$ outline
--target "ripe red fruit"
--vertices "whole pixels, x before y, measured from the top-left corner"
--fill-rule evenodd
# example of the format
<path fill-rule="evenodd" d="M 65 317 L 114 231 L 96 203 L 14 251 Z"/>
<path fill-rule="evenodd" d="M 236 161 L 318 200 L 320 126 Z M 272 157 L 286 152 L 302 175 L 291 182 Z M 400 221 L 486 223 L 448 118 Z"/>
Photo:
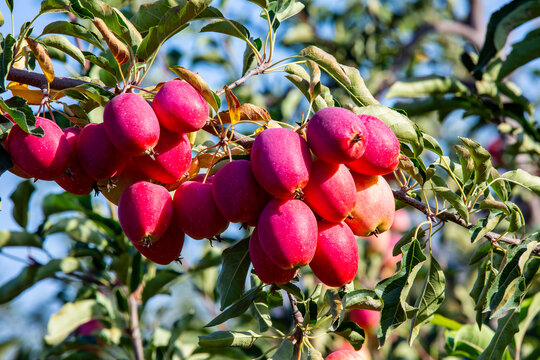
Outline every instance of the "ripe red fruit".
<path fill-rule="evenodd" d="M 313 272 L 319 280 L 328 286 L 335 287 L 340 287 L 351 282 L 355 277 L 358 270 L 358 248 L 355 237 L 349 227 L 344 223 L 333 223 L 326 221 L 318 221 L 318 237 L 315 255 L 309 265 Z"/>
<path fill-rule="evenodd" d="M 282 269 L 272 262 L 261 246 L 259 237 L 258 236 L 258 228 L 255 228 L 251 236 L 249 244 L 249 251 L 252 264 L 255 272 L 262 282 L 269 284 L 275 283 L 276 284 L 285 284 L 292 280 L 295 274 L 295 269 Z"/>
<path fill-rule="evenodd" d="M 184 234 L 177 225 L 175 221 L 171 221 L 170 226 L 157 242 L 151 244 L 151 246 L 146 246 L 136 243 L 132 243 L 138 251 L 148 259 L 155 263 L 162 265 L 166 265 L 178 259 L 182 250 L 185 238 Z"/>
<path fill-rule="evenodd" d="M 267 202 L 269 196 L 260 186 L 253 175 L 251 168 L 250 162 L 246 160 L 236 160 L 227 164 L 214 175 L 212 183 L 212 193 L 217 206 L 227 220 L 234 223 L 237 222 L 246 223 L 250 225 L 255 225 L 260 214 Z"/>
<path fill-rule="evenodd" d="M 127 237 L 135 244 L 145 245 L 146 246 L 158 241 L 168 228 L 171 222 L 173 215 L 173 206 L 171 196 L 164 187 L 144 181 L 140 181 L 127 187 L 120 198 L 118 209 L 118 215 L 120 224 Z"/>
<path fill-rule="evenodd" d="M 366 138 L 367 132 L 364 124 L 356 114 L 346 109 L 335 107 L 329 107 L 318 111 L 309 121 L 306 130 L 306 136 L 309 146 L 315 155 L 320 159 L 326 162 L 335 163 L 347 163 L 359 159 L 364 153 L 365 147 L 369 139 Z"/>
<path fill-rule="evenodd" d="M 134 93 L 123 93 L 113 98 L 105 107 L 103 115 L 103 122 L 107 134 L 111 142 L 119 149 L 128 154 L 136 156 L 146 153 L 151 153 L 158 142 L 160 131 L 159 122 L 151 107 L 146 100 Z"/>
<path fill-rule="evenodd" d="M 370 331 L 375 328 L 378 327 L 380 318 L 380 313 L 379 311 L 363 309 L 352 309 L 349 313 L 349 319 L 354 322 L 359 326 L 367 331 Z"/>
<path fill-rule="evenodd" d="M 135 183 L 141 181 L 150 181 L 149 177 L 144 174 L 135 167 L 131 158 L 121 173 L 109 179 L 98 181 L 97 185 L 100 191 L 104 196 L 108 200 L 113 204 L 118 205 L 121 195 L 126 188 Z"/>
<path fill-rule="evenodd" d="M 85 126 L 80 133 L 77 142 L 77 154 L 82 165 L 88 174 L 96 180 L 105 180 L 121 173 L 125 166 L 129 157 L 114 146 L 107 136 L 103 123 L 98 124 L 92 123 Z"/>
<path fill-rule="evenodd" d="M 191 161 L 191 145 L 186 134 L 180 134 L 161 129 L 159 141 L 154 149 L 155 153 L 154 158 L 148 155 L 135 158 L 134 162 L 138 168 L 152 179 L 165 184 L 172 184 L 181 180 L 190 167 Z"/>
<path fill-rule="evenodd" d="M 77 195 L 88 195 L 93 189 L 96 181 L 85 171 L 80 162 L 77 152 L 77 141 L 80 133 L 80 129 L 74 127 L 70 127 L 63 130 L 66 138 L 70 145 L 72 152 L 72 159 L 67 171 L 55 180 L 57 184 L 70 193 Z"/>
<path fill-rule="evenodd" d="M 362 353 L 351 350 L 340 350 L 332 353 L 328 355 L 325 359 L 326 360 L 367 360 L 366 356 Z"/>
<path fill-rule="evenodd" d="M 8 151 L 12 159 L 13 163 L 25 173 L 32 177 L 44 180 L 54 180 L 63 174 L 69 165 L 72 157 L 71 148 L 61 128 L 54 122 L 46 118 L 36 117 L 36 126 L 42 128 L 44 132 L 44 137 L 33 136 L 23 131 L 18 125 L 14 125 L 10 132 L 7 142 L 8 146 Z"/>
<path fill-rule="evenodd" d="M 354 208 L 356 201 L 356 190 L 353 178 L 348 168 L 342 164 L 333 164 L 324 162 L 320 160 L 315 160 L 312 165 L 308 185 L 303 190 L 304 194 L 304 198 L 313 211 L 326 220 L 333 222 L 340 222 L 344 220 Z"/>
<path fill-rule="evenodd" d="M 199 130 L 205 125 L 209 115 L 209 106 L 205 99 L 187 82 L 180 80 L 172 80 L 165 83 L 160 89 L 154 98 L 152 103 L 152 107 L 161 125 L 168 130 L 175 132 L 187 133 Z"/>
<path fill-rule="evenodd" d="M 392 191 L 385 179 L 381 176 L 370 176 L 358 174 L 352 172 L 356 187 L 356 204 L 351 214 L 353 218 L 345 220 L 355 235 L 362 236 L 367 236 L 381 233 L 389 229 L 392 224 L 395 211 L 395 204 Z"/>
<path fill-rule="evenodd" d="M 315 216 L 311 210 L 306 204 L 299 200 L 293 199 L 288 200 L 274 199 L 269 202 L 260 215 L 258 223 L 258 233 L 262 248 L 269 257 L 272 262 L 282 269 L 289 269 L 298 268 L 308 264 L 312 260 L 315 253 L 317 242 L 317 222 Z"/>
<path fill-rule="evenodd" d="M 13 165 L 8 171 L 19 177 L 28 179 L 32 178 L 32 177 L 21 169 L 15 164 L 13 164 Z M 3 139 L 2 143 L 3 147 L 7 150 L 8 150 L 8 142 L 9 136 L 7 136 Z M 4 116 L 8 117 L 10 121 L 11 120 L 14 123 L 9 114 L 5 113 Z"/>
<path fill-rule="evenodd" d="M 301 191 L 308 183 L 311 166 L 311 158 L 308 146 L 304 139 L 297 133 L 289 129 L 281 128 L 271 128 L 263 131 L 255 138 L 251 152 L 251 164 L 254 176 L 264 189 L 269 193 L 277 198 L 286 199 L 292 198 L 296 195 L 301 195 Z"/>
<path fill-rule="evenodd" d="M 359 118 L 364 122 L 367 132 L 368 141 L 363 156 L 356 160 L 347 164 L 350 169 L 358 173 L 368 175 L 382 175 L 387 174 L 393 171 L 397 168 L 399 161 L 400 145 L 397 138 L 390 128 L 382 121 L 375 117 L 367 115 L 359 115 Z"/>
<path fill-rule="evenodd" d="M 221 233 L 227 229 L 229 223 L 221 213 L 215 203 L 213 197 L 210 183 L 202 183 L 191 181 L 187 181 L 179 186 L 176 191 L 173 199 L 175 220 L 179 226 L 186 234 L 194 239 L 199 239 L 210 238 Z"/>

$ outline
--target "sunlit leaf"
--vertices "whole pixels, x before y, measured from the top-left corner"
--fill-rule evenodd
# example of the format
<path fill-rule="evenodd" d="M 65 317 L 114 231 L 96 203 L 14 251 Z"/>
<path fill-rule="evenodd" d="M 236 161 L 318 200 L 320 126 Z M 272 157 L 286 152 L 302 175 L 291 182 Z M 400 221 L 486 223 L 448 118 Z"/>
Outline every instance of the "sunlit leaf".
<path fill-rule="evenodd" d="M 218 331 L 207 335 L 199 336 L 199 340 L 198 344 L 202 347 L 238 347 L 247 349 L 253 346 L 254 342 L 261 336 L 250 330 L 248 331 Z"/>

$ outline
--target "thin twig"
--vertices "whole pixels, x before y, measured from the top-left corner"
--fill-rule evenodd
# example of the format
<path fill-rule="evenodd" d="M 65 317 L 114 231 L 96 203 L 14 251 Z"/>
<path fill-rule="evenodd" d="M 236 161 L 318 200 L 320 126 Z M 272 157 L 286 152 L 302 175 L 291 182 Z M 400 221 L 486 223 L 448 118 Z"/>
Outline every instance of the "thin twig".
<path fill-rule="evenodd" d="M 142 290 L 142 283 L 137 290 L 128 296 L 128 302 L 130 317 L 130 326 L 129 330 L 130 336 L 132 343 L 134 354 L 136 360 L 144 360 L 144 353 L 141 333 L 139 325 L 139 320 L 138 307 L 139 303 L 138 296 Z"/>

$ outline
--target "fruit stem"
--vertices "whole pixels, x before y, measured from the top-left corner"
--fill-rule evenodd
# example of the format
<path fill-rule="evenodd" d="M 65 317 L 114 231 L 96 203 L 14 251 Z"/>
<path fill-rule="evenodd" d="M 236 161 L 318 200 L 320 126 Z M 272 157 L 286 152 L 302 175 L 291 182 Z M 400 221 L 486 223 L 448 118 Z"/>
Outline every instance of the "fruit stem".
<path fill-rule="evenodd" d="M 355 135 L 352 140 L 351 138 L 351 143 L 357 143 L 362 141 L 363 139 L 361 135 L 359 134 L 355 134 Z"/>

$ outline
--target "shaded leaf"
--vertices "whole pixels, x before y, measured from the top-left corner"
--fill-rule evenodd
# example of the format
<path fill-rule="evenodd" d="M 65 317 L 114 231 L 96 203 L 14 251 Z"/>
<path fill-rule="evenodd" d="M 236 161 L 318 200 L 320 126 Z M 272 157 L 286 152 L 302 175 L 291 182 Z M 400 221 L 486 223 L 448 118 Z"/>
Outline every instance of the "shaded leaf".
<path fill-rule="evenodd" d="M 343 299 L 344 307 L 347 309 L 362 309 L 377 310 L 381 310 L 383 305 L 381 300 L 375 291 L 367 289 L 360 289 L 346 293 Z"/>
<path fill-rule="evenodd" d="M 80 196 L 74 195 L 66 192 L 59 194 L 50 194 L 46 196 L 43 200 L 41 205 L 44 216 L 47 217 L 53 214 L 61 212 L 68 211 L 72 210 L 79 211 L 91 210 L 90 196 Z"/>
<path fill-rule="evenodd" d="M 411 329 L 409 339 L 409 344 L 411 345 L 417 336 L 421 326 L 430 322 L 433 316 L 445 300 L 446 279 L 443 271 L 435 258 L 431 255 L 430 262 L 430 268 L 416 306 L 418 309 L 415 315 L 411 321 Z"/>
<path fill-rule="evenodd" d="M 10 34 L 7 34 L 5 38 L 1 33 L 0 36 L 0 91 L 4 92 L 6 88 L 5 83 L 9 71 L 9 67 L 14 56 L 13 51 L 16 41 L 14 37 Z"/>
<path fill-rule="evenodd" d="M 142 35 L 146 34 L 151 27 L 158 25 L 163 16 L 172 8 L 186 3 L 186 0 L 160 0 L 142 4 L 131 20 L 133 24 Z"/>
<path fill-rule="evenodd" d="M 353 346 L 355 350 L 359 350 L 362 346 L 364 342 L 365 338 L 365 334 L 363 329 L 358 326 L 355 322 L 350 321 L 342 322 L 337 329 L 332 332 L 343 337 Z"/>
<path fill-rule="evenodd" d="M 489 344 L 478 358 L 478 360 L 497 359 L 503 359 L 503 354 L 506 348 L 512 341 L 514 336 L 519 330 L 519 311 L 514 311 L 507 314 L 505 317 L 498 320 L 496 330 Z"/>
<path fill-rule="evenodd" d="M 31 180 L 24 180 L 18 184 L 16 188 L 10 197 L 13 203 L 13 209 L 12 214 L 14 219 L 21 227 L 26 229 L 28 222 L 28 213 L 29 201 L 32 195 L 35 190 L 35 186 L 33 184 Z"/>
<path fill-rule="evenodd" d="M 400 262 L 400 270 L 392 276 L 379 282 L 375 287 L 375 291 L 382 300 L 384 305 L 381 313 L 380 324 L 377 333 L 379 340 L 380 346 L 383 346 L 387 337 L 390 332 L 401 324 L 409 317 L 407 313 L 413 309 L 406 301 L 407 296 L 417 274 L 426 259 L 422 251 L 419 241 L 416 239 L 401 248 L 403 256 Z"/>
<path fill-rule="evenodd" d="M 471 233 L 471 244 L 483 238 L 486 234 L 494 229 L 500 222 L 504 217 L 504 213 L 498 213 L 496 214 L 491 214 L 487 217 L 481 220 L 474 226 L 470 229 Z"/>
<path fill-rule="evenodd" d="M 26 100 L 20 97 L 16 96 L 12 98 L 5 101 L 0 98 L 0 107 L 3 111 L 8 113 L 11 117 L 22 130 L 33 135 L 40 136 L 40 137 L 44 135 L 44 130 L 40 127 L 35 128 L 35 117 L 32 110 L 28 105 Z"/>
<path fill-rule="evenodd" d="M 464 221 L 468 224 L 469 222 L 469 212 L 468 208 L 463 201 L 461 197 L 447 188 L 438 186 L 433 188 L 437 195 L 441 196 L 451 204 L 452 206 L 458 213 Z"/>
<path fill-rule="evenodd" d="M 283 340 L 280 345 L 280 346 L 277 350 L 269 359 L 270 360 L 288 360 L 293 358 L 294 349 L 294 345 L 291 341 L 287 340 Z"/>
<path fill-rule="evenodd" d="M 223 19 L 219 19 L 201 28 L 200 32 L 215 32 L 224 34 L 239 38 L 246 41 L 249 41 L 250 35 L 249 31 L 246 27 L 239 23 L 233 20 Z"/>
<path fill-rule="evenodd" d="M 451 93 L 461 94 L 469 92 L 466 86 L 458 80 L 451 77 L 444 77 L 436 75 L 430 75 L 424 77 L 408 79 L 403 81 L 398 81 L 393 84 L 387 92 L 386 97 L 390 98 L 395 97 L 405 97 L 409 98 L 429 96 L 440 95 L 445 95 Z"/>
<path fill-rule="evenodd" d="M 221 311 L 231 304 L 243 294 L 244 290 L 247 273 L 251 264 L 249 254 L 249 237 L 236 243 L 223 251 L 221 268 L 217 282 L 216 290 L 219 295 Z"/>
<path fill-rule="evenodd" d="M 149 299 L 158 294 L 170 283 L 182 276 L 182 273 L 169 269 L 165 269 L 157 271 L 155 276 L 151 279 L 145 283 L 142 295 L 142 301 L 144 305 Z"/>
<path fill-rule="evenodd" d="M 260 335 L 250 330 L 248 331 L 218 331 L 207 335 L 199 336 L 198 344 L 202 347 L 238 347 L 246 349 L 251 347 L 254 343 L 260 336 Z"/>
<path fill-rule="evenodd" d="M 43 228 L 43 235 L 46 236 L 57 233 L 65 233 L 73 240 L 79 242 L 89 244 L 94 244 L 103 249 L 109 244 L 107 239 L 100 228 L 93 221 L 83 217 L 68 217 L 58 220 L 46 222 Z"/>
<path fill-rule="evenodd" d="M 502 80 L 518 68 L 539 57 L 540 57 L 540 29 L 536 29 L 528 33 L 524 39 L 512 45 L 512 49 L 504 61 L 498 75 L 498 80 Z M 540 6 L 538 6 L 538 7 L 540 11 Z"/>
<path fill-rule="evenodd" d="M 268 8 L 269 4 L 268 0 L 247 0 L 263 8 Z"/>
<path fill-rule="evenodd" d="M 228 307 L 220 314 L 207 324 L 206 323 L 205 327 L 209 327 L 217 325 L 222 323 L 231 318 L 236 317 L 244 313 L 249 307 L 253 301 L 261 291 L 261 286 L 259 286 L 251 289 L 246 292 L 237 300 Z"/>

